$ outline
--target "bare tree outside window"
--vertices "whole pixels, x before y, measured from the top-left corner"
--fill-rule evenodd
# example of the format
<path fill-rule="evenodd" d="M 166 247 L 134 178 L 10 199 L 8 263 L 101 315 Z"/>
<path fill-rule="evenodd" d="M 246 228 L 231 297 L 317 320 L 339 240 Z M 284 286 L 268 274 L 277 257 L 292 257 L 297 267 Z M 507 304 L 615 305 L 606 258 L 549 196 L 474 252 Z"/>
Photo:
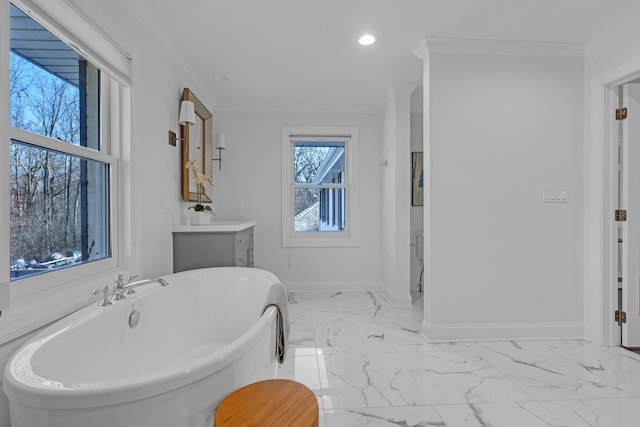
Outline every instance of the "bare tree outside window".
<path fill-rule="evenodd" d="M 294 149 L 294 179 L 297 184 L 313 184 L 319 168 L 329 151 L 329 147 L 307 146 L 296 146 Z M 317 203 L 318 199 L 317 195 L 307 189 L 300 188 L 296 188 L 294 212 L 297 215 Z"/>

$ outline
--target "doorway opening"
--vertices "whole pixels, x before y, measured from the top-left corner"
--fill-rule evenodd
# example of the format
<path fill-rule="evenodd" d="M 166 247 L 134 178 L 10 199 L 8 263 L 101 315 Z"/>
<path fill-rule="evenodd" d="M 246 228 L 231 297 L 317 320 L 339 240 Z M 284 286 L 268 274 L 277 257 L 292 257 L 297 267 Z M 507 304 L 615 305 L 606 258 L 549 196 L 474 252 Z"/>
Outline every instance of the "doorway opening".
<path fill-rule="evenodd" d="M 617 325 L 614 330 L 614 345 L 623 347 L 640 354 L 640 80 L 636 79 L 617 86 L 617 106 L 615 110 L 616 123 L 613 127 L 616 134 L 617 148 L 617 159 L 615 168 L 617 173 L 616 209 L 614 214 L 617 261 L 617 298 L 614 319 Z"/>

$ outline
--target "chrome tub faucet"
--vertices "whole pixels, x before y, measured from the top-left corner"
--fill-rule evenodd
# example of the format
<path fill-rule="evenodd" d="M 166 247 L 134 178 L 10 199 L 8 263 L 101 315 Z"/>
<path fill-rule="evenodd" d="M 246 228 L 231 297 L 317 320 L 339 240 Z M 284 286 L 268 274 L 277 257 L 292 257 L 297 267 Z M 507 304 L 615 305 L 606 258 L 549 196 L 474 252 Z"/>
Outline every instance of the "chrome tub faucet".
<path fill-rule="evenodd" d="M 153 279 L 145 279 L 134 282 L 129 283 L 122 285 L 119 289 L 114 290 L 114 295 L 110 298 L 113 300 L 118 300 L 126 298 L 126 295 L 133 293 L 133 289 L 147 284 L 154 283 L 159 283 L 163 286 L 168 286 L 169 282 L 162 278 L 157 278 Z"/>
<path fill-rule="evenodd" d="M 132 278 L 138 277 L 135 275 L 129 276 L 126 284 L 122 274 L 118 274 L 113 288 L 113 294 L 109 297 L 110 289 L 110 285 L 106 284 L 102 288 L 93 290 L 93 295 L 102 294 L 102 298 L 98 304 L 101 307 L 112 305 L 114 301 L 118 301 L 126 298 L 126 296 L 135 293 L 134 288 L 151 283 L 160 283 L 163 287 L 169 285 L 169 282 L 162 278 L 148 279 L 141 280 L 134 282 L 130 282 Z"/>

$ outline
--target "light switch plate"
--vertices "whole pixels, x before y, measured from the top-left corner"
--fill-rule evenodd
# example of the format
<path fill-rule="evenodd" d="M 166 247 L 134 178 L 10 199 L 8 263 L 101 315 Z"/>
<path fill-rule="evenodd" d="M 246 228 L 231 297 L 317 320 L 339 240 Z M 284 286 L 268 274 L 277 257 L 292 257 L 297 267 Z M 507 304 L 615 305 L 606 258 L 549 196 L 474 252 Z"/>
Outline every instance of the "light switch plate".
<path fill-rule="evenodd" d="M 543 203 L 568 203 L 568 188 L 543 188 Z"/>

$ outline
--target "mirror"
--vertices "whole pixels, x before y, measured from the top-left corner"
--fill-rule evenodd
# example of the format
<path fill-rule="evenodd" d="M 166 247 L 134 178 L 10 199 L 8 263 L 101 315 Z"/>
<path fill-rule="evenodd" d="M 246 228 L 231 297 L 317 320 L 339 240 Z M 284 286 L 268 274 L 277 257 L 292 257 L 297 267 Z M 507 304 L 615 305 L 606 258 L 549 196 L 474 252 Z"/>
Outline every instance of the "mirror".
<path fill-rule="evenodd" d="M 184 167 L 187 161 L 196 161 L 201 169 L 197 171 L 204 174 L 212 178 L 212 164 L 209 153 L 212 152 L 213 142 L 213 135 L 212 114 L 198 98 L 188 88 L 184 88 L 181 100 L 188 100 L 193 102 L 195 111 L 196 120 L 196 124 L 191 126 L 181 125 L 182 149 L 181 158 L 182 180 L 182 193 L 184 201 L 198 201 L 197 187 L 191 178 L 192 171 Z M 202 203 L 212 203 L 211 193 L 206 193 L 212 191 L 211 186 L 205 189 L 202 198 Z"/>

